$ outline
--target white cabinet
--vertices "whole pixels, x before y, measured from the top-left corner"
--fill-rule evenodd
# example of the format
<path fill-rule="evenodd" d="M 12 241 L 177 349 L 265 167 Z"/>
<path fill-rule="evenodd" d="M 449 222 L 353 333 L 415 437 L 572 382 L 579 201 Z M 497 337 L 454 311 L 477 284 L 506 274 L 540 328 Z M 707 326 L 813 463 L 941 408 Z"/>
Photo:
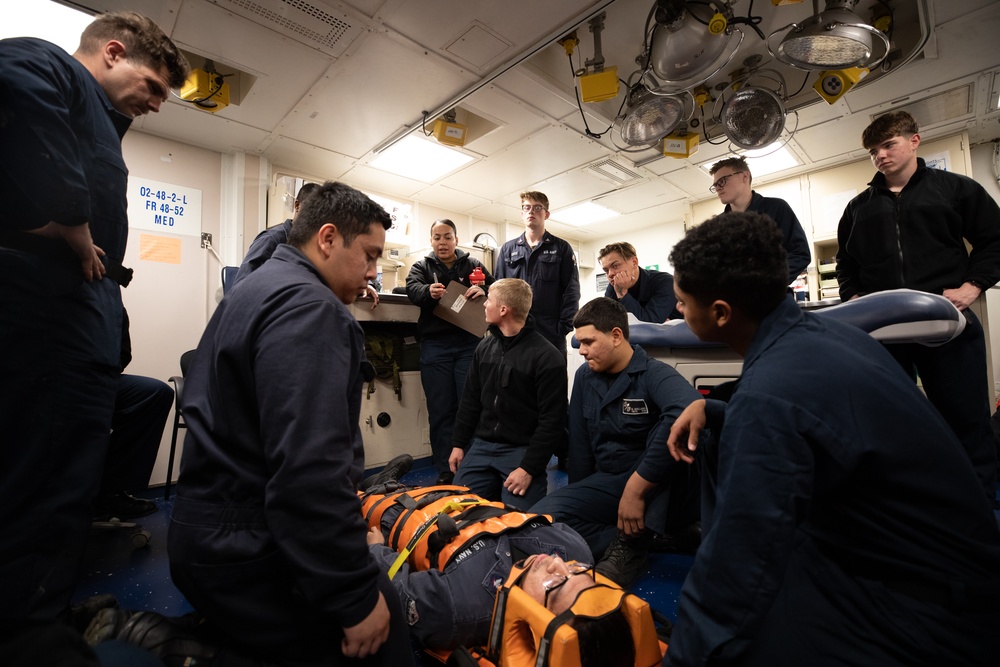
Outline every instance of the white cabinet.
<path fill-rule="evenodd" d="M 426 404 L 418 371 L 405 371 L 400 373 L 401 381 L 401 400 L 398 400 L 391 383 L 375 379 L 375 393 L 367 398 L 368 384 L 363 386 L 360 424 L 364 443 L 366 468 L 381 466 L 399 454 L 408 453 L 416 459 L 430 456 L 430 450 Z"/>

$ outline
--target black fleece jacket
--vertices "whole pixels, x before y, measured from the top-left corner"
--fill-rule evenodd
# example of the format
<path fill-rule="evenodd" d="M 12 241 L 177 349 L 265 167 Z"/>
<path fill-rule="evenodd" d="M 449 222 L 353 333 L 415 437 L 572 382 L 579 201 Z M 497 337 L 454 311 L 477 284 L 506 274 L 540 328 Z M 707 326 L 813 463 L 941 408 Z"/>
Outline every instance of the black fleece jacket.
<path fill-rule="evenodd" d="M 509 338 L 503 335 L 497 326 L 490 325 L 488 334 L 478 346 L 468 375 L 453 431 L 453 446 L 468 450 L 473 436 L 489 441 L 525 447 L 521 467 L 534 477 L 543 474 L 556 445 L 562 440 L 567 411 L 567 375 L 565 357 L 535 329 L 531 315 L 519 334 Z"/>

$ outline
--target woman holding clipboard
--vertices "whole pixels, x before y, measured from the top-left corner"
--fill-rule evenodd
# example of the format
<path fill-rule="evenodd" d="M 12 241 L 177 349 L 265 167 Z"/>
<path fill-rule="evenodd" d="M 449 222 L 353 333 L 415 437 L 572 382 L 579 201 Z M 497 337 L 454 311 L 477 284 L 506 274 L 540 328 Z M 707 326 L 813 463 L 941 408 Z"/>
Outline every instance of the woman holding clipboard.
<path fill-rule="evenodd" d="M 450 282 L 456 282 L 467 288 L 464 295 L 468 299 L 482 299 L 494 278 L 483 264 L 458 247 L 457 227 L 450 219 L 441 219 L 433 223 L 430 236 L 431 252 L 412 266 L 406 281 L 406 290 L 409 300 L 421 309 L 417 325 L 417 334 L 420 344 L 421 382 L 426 396 L 433 464 L 438 472 L 437 485 L 450 483 L 453 476 L 449 469 L 448 459 L 452 449 L 452 430 L 471 360 L 480 338 L 433 314 Z M 483 285 L 474 285 L 472 276 L 478 268 L 483 277 Z"/>

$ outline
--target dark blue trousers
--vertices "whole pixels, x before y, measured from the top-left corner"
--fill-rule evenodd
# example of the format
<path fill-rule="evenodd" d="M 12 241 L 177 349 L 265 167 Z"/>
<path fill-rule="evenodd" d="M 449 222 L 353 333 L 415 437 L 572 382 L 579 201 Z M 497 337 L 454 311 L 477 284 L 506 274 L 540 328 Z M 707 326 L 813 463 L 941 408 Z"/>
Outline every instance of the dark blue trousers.
<path fill-rule="evenodd" d="M 618 506 L 631 472 L 615 474 L 596 472 L 583 479 L 552 492 L 529 509 L 532 513 L 550 514 L 555 521 L 566 523 L 580 534 L 591 548 L 595 561 L 600 559 L 617 535 Z M 680 529 L 699 519 L 700 472 L 695 466 L 677 465 L 671 483 L 662 485 L 647 497 L 644 522 L 648 530 L 662 534 Z"/>
<path fill-rule="evenodd" d="M 164 382 L 150 377 L 123 374 L 119 377 L 112 426 L 112 430 L 100 493 L 123 491 L 134 493 L 147 488 L 174 395 L 173 389 Z"/>
<path fill-rule="evenodd" d="M 420 360 L 421 381 L 426 399 L 433 464 L 439 473 L 449 471 L 448 460 L 452 450 L 452 435 L 456 415 L 475 350 L 480 340 L 464 332 L 458 332 L 454 335 L 430 336 L 421 339 Z"/>
<path fill-rule="evenodd" d="M 958 437 L 966 451 L 991 503 L 995 503 L 997 474 L 996 442 L 990 425 L 991 407 L 987 376 L 987 361 L 984 334 L 981 324 L 975 314 L 966 309 L 967 326 L 959 337 L 942 346 L 932 347 L 916 344 L 894 344 L 885 346 L 911 378 L 920 377 L 925 393 Z"/>
<path fill-rule="evenodd" d="M 108 278 L 87 284 L 80 276 L 79 267 L 65 265 L 17 251 L 0 249 L 0 446 L 0 619 L 52 620 L 65 611 L 72 594 L 92 516 L 90 503 L 97 492 L 105 460 L 119 373 L 122 310 L 119 286 Z"/>

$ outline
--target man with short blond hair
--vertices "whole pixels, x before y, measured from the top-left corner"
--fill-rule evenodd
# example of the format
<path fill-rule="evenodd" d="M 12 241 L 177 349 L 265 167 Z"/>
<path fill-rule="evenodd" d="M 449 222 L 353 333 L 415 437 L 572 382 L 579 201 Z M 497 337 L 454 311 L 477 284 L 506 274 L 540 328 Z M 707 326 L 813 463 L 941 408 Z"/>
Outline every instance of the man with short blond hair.
<path fill-rule="evenodd" d="M 640 268 L 634 246 L 626 242 L 615 242 L 607 245 L 598 252 L 598 259 L 608 279 L 605 297 L 616 299 L 632 314 L 640 321 L 658 323 L 682 317 L 676 309 L 676 300 L 673 290 L 673 279 L 671 274 L 651 269 Z"/>
<path fill-rule="evenodd" d="M 477 347 L 464 389 L 453 432 L 453 450 L 449 460 L 455 484 L 464 485 L 485 498 L 525 510 L 544 496 L 547 488 L 546 466 L 563 434 L 567 405 L 566 359 L 534 328 L 534 317 L 529 312 L 532 303 L 532 290 L 524 280 L 507 278 L 492 284 L 484 307 L 489 333 Z"/>
<path fill-rule="evenodd" d="M 519 278 L 527 282 L 533 290 L 532 313 L 538 332 L 566 356 L 566 334 L 572 330 L 572 320 L 579 307 L 580 289 L 575 253 L 569 243 L 546 231 L 545 222 L 549 217 L 549 202 L 546 194 L 536 191 L 521 192 L 521 216 L 525 226 L 525 233 L 503 244 L 498 254 L 494 274 L 496 278 Z"/>
<path fill-rule="evenodd" d="M 746 211 L 757 212 L 768 216 L 775 221 L 782 234 L 782 244 L 786 251 L 789 272 L 789 283 L 795 280 L 807 267 L 811 258 L 809 243 L 804 231 L 793 210 L 784 199 L 765 197 L 752 190 L 752 174 L 744 156 L 723 159 L 713 164 L 709 172 L 715 179 L 710 189 L 725 206 L 724 212 L 734 211 L 739 212 Z"/>

